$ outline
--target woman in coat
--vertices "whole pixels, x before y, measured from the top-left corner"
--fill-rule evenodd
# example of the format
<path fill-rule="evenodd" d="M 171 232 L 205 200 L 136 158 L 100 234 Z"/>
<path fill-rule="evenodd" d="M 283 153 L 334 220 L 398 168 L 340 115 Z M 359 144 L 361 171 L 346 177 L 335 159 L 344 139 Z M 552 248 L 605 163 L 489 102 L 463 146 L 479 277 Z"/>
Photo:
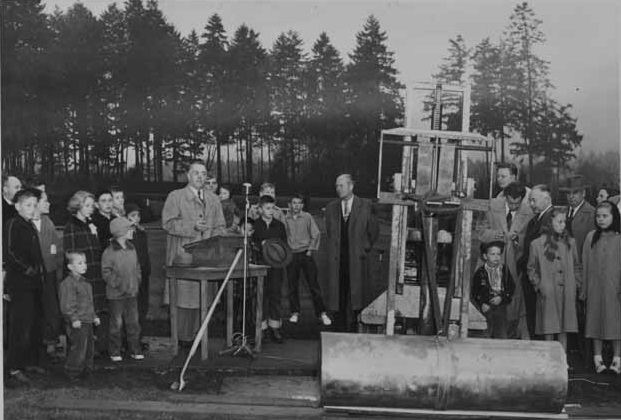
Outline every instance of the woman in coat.
<path fill-rule="evenodd" d="M 552 340 L 556 335 L 566 351 L 567 344 L 567 333 L 578 331 L 576 308 L 575 304 L 577 284 L 576 275 L 580 271 L 575 240 L 568 235 L 566 228 L 566 219 L 565 208 L 553 208 L 552 217 L 548 219 L 542 228 L 543 234 L 531 243 L 528 264 L 528 276 L 537 294 L 536 307 L 536 321 L 535 334 L 544 336 L 546 340 Z"/>

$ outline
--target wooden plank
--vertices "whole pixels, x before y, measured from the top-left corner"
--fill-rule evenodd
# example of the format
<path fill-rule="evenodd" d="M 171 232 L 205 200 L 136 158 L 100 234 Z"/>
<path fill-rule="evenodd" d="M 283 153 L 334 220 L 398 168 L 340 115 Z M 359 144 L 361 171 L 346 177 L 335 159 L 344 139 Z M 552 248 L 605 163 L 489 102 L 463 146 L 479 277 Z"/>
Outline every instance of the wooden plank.
<path fill-rule="evenodd" d="M 210 284 L 207 282 L 200 282 L 200 314 L 201 324 L 207 316 L 208 311 L 210 304 L 209 299 L 209 295 L 208 291 Z M 208 333 L 209 329 L 207 325 L 205 332 L 201 338 L 201 360 L 208 360 Z"/>
<path fill-rule="evenodd" d="M 403 275 L 403 269 L 404 259 L 401 257 L 405 250 L 405 243 L 406 235 L 404 235 L 404 229 L 406 229 L 405 222 L 407 215 L 406 207 L 398 206 L 393 206 L 391 229 L 391 241 L 389 255 L 389 260 L 388 281 L 386 293 L 386 335 L 390 336 L 394 334 L 395 312 L 395 301 L 396 285 L 399 277 Z"/>
<path fill-rule="evenodd" d="M 464 338 L 467 337 L 469 321 L 470 291 L 470 276 L 472 229 L 473 214 L 471 210 L 463 210 L 462 228 L 462 232 L 460 244 L 462 257 L 461 270 L 462 275 L 461 280 L 462 299 L 460 321 L 460 336 Z"/>
<path fill-rule="evenodd" d="M 170 320 L 171 340 L 171 344 L 174 357 L 178 354 L 179 347 L 178 338 L 178 323 L 177 288 L 177 278 L 173 277 L 168 283 L 169 287 L 169 306 Z"/>
<path fill-rule="evenodd" d="M 454 296 L 455 286 L 460 273 L 457 269 L 457 262 L 460 256 L 459 250 L 460 241 L 462 234 L 461 232 L 463 215 L 463 209 L 458 212 L 455 226 L 456 226 L 454 237 L 454 243 L 451 261 L 451 265 L 452 269 L 450 275 L 449 283 L 447 287 L 447 295 L 450 299 Z M 442 318 L 443 331 L 448 335 L 448 329 L 450 321 L 451 311 L 451 300 L 445 298 L 444 307 Z"/>
<path fill-rule="evenodd" d="M 486 137 L 476 133 L 466 133 L 458 131 L 440 130 L 430 130 L 400 127 L 382 130 L 382 134 L 389 135 L 393 135 L 405 137 L 408 136 L 412 137 L 435 138 L 458 140 L 467 141 L 472 141 L 484 143 L 496 141 L 495 139 Z"/>
<path fill-rule="evenodd" d="M 322 410 L 318 408 L 307 407 L 281 406 L 244 405 L 220 403 L 185 403 L 161 401 L 141 401 L 107 400 L 103 404 L 101 400 L 65 398 L 57 398 L 53 400 L 40 402 L 37 406 L 42 408 L 86 411 L 111 412 L 123 411 L 136 412 L 186 414 L 195 414 L 207 417 L 218 415 L 237 418 L 239 416 L 254 418 L 261 416 L 271 418 L 320 418 Z"/>

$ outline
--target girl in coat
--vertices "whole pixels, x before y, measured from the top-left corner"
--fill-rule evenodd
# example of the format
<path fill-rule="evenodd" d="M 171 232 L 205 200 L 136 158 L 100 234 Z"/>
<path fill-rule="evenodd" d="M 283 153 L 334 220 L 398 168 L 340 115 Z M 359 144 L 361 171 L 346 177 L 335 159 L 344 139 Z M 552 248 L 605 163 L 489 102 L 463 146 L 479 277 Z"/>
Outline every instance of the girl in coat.
<path fill-rule="evenodd" d="M 561 207 L 555 207 L 551 216 L 542 228 L 543 235 L 531 242 L 528 265 L 528 276 L 537 294 L 536 309 L 536 334 L 544 336 L 545 340 L 553 340 L 556 335 L 566 352 L 567 346 L 567 333 L 578 332 L 576 309 L 575 303 L 577 284 L 576 276 L 579 272 L 578 257 L 575 240 L 569 236 L 566 227 L 566 210 Z"/>
<path fill-rule="evenodd" d="M 585 281 L 579 298 L 586 300 L 586 314 L 585 337 L 593 339 L 595 371 L 600 374 L 606 369 L 602 357 L 602 340 L 611 340 L 613 347 L 613 359 L 609 369 L 618 374 L 621 372 L 621 250 L 620 217 L 618 207 L 608 201 L 604 201 L 596 207 L 596 229 L 587 235 L 583 249 L 583 260 Z"/>

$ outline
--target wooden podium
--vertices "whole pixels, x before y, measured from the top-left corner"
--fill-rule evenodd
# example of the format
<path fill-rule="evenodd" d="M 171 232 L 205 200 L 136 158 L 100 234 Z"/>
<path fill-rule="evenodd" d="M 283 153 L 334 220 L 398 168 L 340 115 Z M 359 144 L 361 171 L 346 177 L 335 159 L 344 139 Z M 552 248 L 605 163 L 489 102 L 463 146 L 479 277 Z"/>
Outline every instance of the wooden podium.
<path fill-rule="evenodd" d="M 177 280 L 181 279 L 200 282 L 200 315 L 201 323 L 205 318 L 214 295 L 213 291 L 219 282 L 224 280 L 237 250 L 243 247 L 243 236 L 216 236 L 211 238 L 187 244 L 183 247 L 192 255 L 192 262 L 187 264 L 166 266 L 166 275 L 169 279 L 171 343 L 173 347 L 174 356 L 178 354 L 177 308 Z M 247 280 L 256 279 L 255 343 L 254 352 L 260 352 L 262 338 L 261 323 L 263 316 L 263 295 L 264 283 L 269 267 L 264 265 L 248 264 Z M 239 261 L 233 272 L 227 287 L 226 300 L 226 343 L 229 348 L 232 344 L 234 314 L 233 301 L 233 295 L 234 283 L 243 279 L 244 272 L 243 261 Z M 201 360 L 208 360 L 208 328 L 201 340 Z"/>

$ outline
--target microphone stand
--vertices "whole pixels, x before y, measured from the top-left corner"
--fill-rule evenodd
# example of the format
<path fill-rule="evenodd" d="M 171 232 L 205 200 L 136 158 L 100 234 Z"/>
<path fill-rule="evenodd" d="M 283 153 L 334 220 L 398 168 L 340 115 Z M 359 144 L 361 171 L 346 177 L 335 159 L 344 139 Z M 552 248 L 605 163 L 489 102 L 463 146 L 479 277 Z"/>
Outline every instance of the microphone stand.
<path fill-rule="evenodd" d="M 249 190 L 252 184 L 246 183 L 243 184 L 245 191 L 245 214 L 243 222 L 244 230 L 244 238 L 243 242 L 244 246 L 243 251 L 243 288 L 242 311 L 242 329 L 241 336 L 237 333 L 233 335 L 233 343 L 231 347 L 220 352 L 219 355 L 227 354 L 231 354 L 234 356 L 242 356 L 246 355 L 253 359 L 254 357 L 253 351 L 248 344 L 248 338 L 246 334 L 246 314 L 247 292 L 248 262 L 248 230 L 246 227 L 246 220 L 247 220 L 250 207 L 249 196 Z"/>

